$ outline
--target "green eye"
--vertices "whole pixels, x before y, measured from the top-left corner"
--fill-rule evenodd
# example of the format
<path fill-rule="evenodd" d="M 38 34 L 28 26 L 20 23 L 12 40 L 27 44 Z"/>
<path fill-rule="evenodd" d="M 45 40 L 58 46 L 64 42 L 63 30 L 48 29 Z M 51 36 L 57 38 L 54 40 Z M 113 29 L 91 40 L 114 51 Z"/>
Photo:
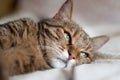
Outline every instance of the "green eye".
<path fill-rule="evenodd" d="M 64 36 L 66 40 L 69 40 L 70 38 L 68 33 L 64 33 Z"/>
<path fill-rule="evenodd" d="M 87 58 L 88 57 L 88 53 L 81 51 L 80 52 L 80 53 L 83 58 Z"/>

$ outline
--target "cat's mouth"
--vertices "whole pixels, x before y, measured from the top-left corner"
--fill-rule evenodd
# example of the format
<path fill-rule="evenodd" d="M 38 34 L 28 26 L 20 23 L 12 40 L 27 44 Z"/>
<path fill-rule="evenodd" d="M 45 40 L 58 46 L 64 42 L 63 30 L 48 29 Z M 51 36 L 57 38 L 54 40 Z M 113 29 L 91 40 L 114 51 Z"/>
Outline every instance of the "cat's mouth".
<path fill-rule="evenodd" d="M 61 62 L 65 64 L 64 68 L 65 67 L 67 67 L 68 59 L 65 60 L 60 58 L 56 58 L 61 61 L 63 61 Z"/>
<path fill-rule="evenodd" d="M 52 67 L 57 68 L 65 68 L 67 66 L 68 60 L 69 59 L 58 58 L 60 57 L 52 59 L 52 65 L 51 63 Z"/>
<path fill-rule="evenodd" d="M 68 59 L 66 60 L 60 58 L 56 58 L 59 60 L 65 63 L 66 65 L 68 61 Z"/>

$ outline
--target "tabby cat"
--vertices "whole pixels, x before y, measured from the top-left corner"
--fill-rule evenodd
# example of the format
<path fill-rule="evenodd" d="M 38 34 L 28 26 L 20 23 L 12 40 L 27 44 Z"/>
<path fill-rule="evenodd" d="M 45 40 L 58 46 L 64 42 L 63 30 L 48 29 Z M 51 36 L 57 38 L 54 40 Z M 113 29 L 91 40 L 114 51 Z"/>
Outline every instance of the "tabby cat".
<path fill-rule="evenodd" d="M 0 54 L 2 54 L 2 60 L 1 60 L 6 69 L 10 72 L 10 75 L 14 75 L 19 74 L 30 72 L 37 70 L 43 70 L 53 68 L 62 68 L 66 67 L 69 60 L 73 59 L 76 61 L 76 65 L 87 63 L 90 63 L 94 58 L 94 53 L 107 42 L 109 38 L 105 35 L 92 38 L 90 38 L 88 34 L 77 24 L 73 21 L 71 19 L 72 15 L 73 1 L 71 0 L 67 0 L 63 5 L 58 12 L 53 18 L 43 19 L 38 22 L 36 22 L 29 18 L 25 18 L 13 21 L 6 23 L 0 25 Z"/>

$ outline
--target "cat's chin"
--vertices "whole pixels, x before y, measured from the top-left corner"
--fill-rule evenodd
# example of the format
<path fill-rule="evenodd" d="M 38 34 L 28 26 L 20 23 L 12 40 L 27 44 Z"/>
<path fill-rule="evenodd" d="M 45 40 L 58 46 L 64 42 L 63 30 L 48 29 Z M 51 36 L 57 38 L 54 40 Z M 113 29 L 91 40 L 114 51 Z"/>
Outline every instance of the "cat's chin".
<path fill-rule="evenodd" d="M 64 61 L 60 59 L 52 59 L 52 64 L 51 62 L 52 67 L 57 68 L 65 68 L 67 66 L 67 62 Z"/>

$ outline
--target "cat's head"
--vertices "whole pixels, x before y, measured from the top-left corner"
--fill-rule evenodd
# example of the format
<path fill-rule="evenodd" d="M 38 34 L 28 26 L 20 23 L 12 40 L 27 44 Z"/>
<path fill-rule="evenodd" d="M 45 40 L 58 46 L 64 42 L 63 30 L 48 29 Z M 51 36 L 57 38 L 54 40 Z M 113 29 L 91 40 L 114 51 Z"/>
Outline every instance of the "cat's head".
<path fill-rule="evenodd" d="M 50 19 L 46 19 L 42 20 L 41 21 L 39 25 L 40 25 L 40 31 L 39 42 L 44 55 L 43 55 L 50 66 L 55 67 L 63 67 L 67 66 L 67 64 L 68 60 L 73 59 L 75 59 L 77 64 L 80 64 L 89 63 L 93 60 L 94 54 L 97 50 L 103 46 L 109 39 L 108 37 L 104 35 L 102 36 L 98 36 L 93 38 L 89 37 L 89 35 L 77 24 L 71 20 L 72 14 L 73 1 L 71 0 L 67 0 L 62 6 L 58 12 L 54 17 Z"/>

